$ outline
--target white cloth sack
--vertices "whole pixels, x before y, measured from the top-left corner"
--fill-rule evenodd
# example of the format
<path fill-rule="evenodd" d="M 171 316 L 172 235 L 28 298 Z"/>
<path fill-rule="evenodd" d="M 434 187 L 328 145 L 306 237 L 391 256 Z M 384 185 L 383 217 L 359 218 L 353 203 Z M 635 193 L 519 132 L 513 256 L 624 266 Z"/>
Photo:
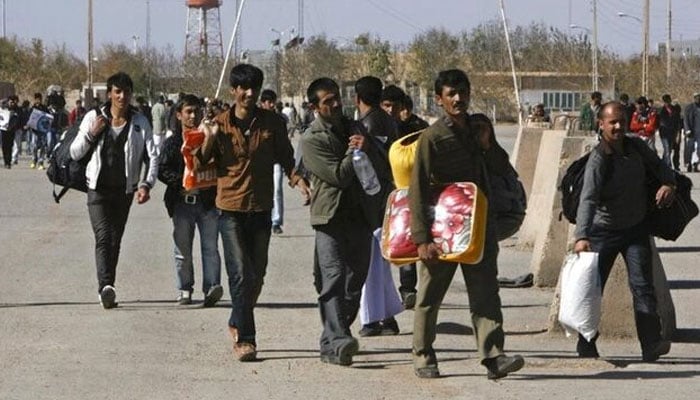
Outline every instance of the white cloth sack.
<path fill-rule="evenodd" d="M 564 328 L 568 337 L 578 331 L 588 342 L 596 335 L 601 317 L 602 292 L 600 275 L 598 265 L 598 252 L 581 252 L 577 254 L 567 254 L 561 273 L 561 286 L 560 305 L 558 317 L 559 322 Z"/>
<path fill-rule="evenodd" d="M 404 309 L 399 295 L 394 283 L 390 263 L 382 257 L 380 245 L 381 239 L 381 228 L 378 228 L 373 234 L 370 263 L 367 278 L 362 289 L 359 312 L 361 324 L 364 325 L 391 317 L 403 311 Z"/>
<path fill-rule="evenodd" d="M 696 141 L 692 152 L 691 161 L 692 164 L 697 164 L 700 162 L 700 158 L 698 158 L 698 147 L 699 145 L 697 141 Z"/>

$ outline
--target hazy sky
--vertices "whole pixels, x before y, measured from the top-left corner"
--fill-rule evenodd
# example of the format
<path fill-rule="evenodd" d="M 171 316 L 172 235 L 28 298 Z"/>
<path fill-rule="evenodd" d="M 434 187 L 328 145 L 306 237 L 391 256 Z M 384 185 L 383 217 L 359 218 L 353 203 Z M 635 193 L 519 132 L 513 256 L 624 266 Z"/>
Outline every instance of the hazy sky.
<path fill-rule="evenodd" d="M 416 35 L 432 27 L 443 27 L 454 33 L 471 29 L 480 23 L 500 18 L 499 0 L 304 0 L 304 37 L 323 34 L 341 44 L 364 32 L 369 32 L 393 43 L 406 44 Z M 43 39 L 48 46 L 56 46 L 64 43 L 78 56 L 87 57 L 87 0 L 0 0 L 6 7 L 6 34 L 26 40 L 36 37 Z M 133 37 L 138 35 L 137 46 L 145 46 L 147 0 L 93 0 L 95 49 L 106 43 L 124 43 L 133 47 Z M 241 27 L 241 49 L 266 49 L 278 35 L 270 30 L 288 31 L 298 23 L 298 0 L 246 0 Z M 505 0 L 506 12 L 511 27 L 542 21 L 568 32 L 570 23 L 590 28 L 592 24 L 592 0 Z M 641 23 L 631 18 L 620 18 L 615 14 L 619 11 L 642 18 L 642 0 L 598 0 L 599 45 L 625 56 L 641 52 Z M 179 53 L 184 50 L 187 9 L 184 0 L 150 0 L 151 28 L 151 45 L 158 48 L 170 45 Z M 700 0 L 672 0 L 674 40 L 700 39 Z M 650 25 L 650 47 L 655 53 L 657 44 L 666 40 L 666 8 L 669 0 L 651 0 Z M 235 20 L 235 0 L 223 0 L 220 10 L 224 49 L 228 44 Z"/>

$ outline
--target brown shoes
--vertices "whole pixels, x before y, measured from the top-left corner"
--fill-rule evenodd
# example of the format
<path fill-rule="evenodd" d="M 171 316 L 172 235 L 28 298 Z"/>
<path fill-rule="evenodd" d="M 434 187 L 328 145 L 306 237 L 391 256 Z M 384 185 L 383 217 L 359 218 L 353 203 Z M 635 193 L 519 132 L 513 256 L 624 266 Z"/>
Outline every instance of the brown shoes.
<path fill-rule="evenodd" d="M 244 362 L 255 361 L 257 354 L 256 350 L 256 346 L 250 343 L 241 342 L 240 344 L 238 341 L 238 329 L 235 327 L 229 326 L 229 331 L 232 337 L 234 343 L 233 346 L 233 351 L 234 355 L 239 361 Z"/>

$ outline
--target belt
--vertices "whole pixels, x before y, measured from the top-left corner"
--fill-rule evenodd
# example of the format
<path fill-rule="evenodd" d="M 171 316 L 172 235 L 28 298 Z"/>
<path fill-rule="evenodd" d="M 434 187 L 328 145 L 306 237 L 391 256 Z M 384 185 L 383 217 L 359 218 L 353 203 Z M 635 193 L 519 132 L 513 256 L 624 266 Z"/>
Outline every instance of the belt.
<path fill-rule="evenodd" d="M 198 196 L 196 195 L 185 195 L 184 198 L 184 203 L 187 204 L 193 205 L 197 203 L 198 199 Z"/>

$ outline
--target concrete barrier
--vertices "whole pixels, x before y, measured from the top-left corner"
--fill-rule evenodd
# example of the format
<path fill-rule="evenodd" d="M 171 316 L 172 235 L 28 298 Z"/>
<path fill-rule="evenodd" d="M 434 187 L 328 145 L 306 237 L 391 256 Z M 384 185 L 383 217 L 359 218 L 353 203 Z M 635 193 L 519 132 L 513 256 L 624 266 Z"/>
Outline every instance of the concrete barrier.
<path fill-rule="evenodd" d="M 533 207 L 528 210 L 529 222 L 522 240 L 525 246 L 530 238 L 524 235 L 532 234 L 533 250 L 530 266 L 534 276 L 534 284 L 539 287 L 553 287 L 557 284 L 562 260 L 567 251 L 573 225 L 561 216 L 561 193 L 558 189 L 559 182 L 568 167 L 581 156 L 592 149 L 596 143 L 595 139 L 588 137 L 569 137 L 562 131 L 553 131 L 557 134 L 547 134 L 541 146 L 540 154 L 534 182 L 536 196 L 531 203 Z"/>
<path fill-rule="evenodd" d="M 628 276 L 626 267 L 623 258 L 618 255 L 607 282 L 603 295 L 602 314 L 599 330 L 603 337 L 637 338 L 632 299 L 628 283 Z M 673 338 L 677 327 L 676 322 L 675 307 L 670 293 L 670 289 L 660 257 L 653 238 L 650 238 L 652 250 L 652 268 L 655 292 L 657 299 L 657 312 L 661 319 L 662 337 L 669 340 Z M 557 320 L 560 302 L 560 281 L 558 281 L 554 297 L 550 309 L 548 321 L 548 332 L 553 333 L 561 333 L 562 329 Z"/>
<path fill-rule="evenodd" d="M 531 193 L 534 173 L 537 163 L 537 159 L 544 128 L 535 128 L 521 127 L 516 138 L 513 150 L 511 154 L 511 163 L 515 168 L 519 175 L 521 181 L 529 198 Z"/>

